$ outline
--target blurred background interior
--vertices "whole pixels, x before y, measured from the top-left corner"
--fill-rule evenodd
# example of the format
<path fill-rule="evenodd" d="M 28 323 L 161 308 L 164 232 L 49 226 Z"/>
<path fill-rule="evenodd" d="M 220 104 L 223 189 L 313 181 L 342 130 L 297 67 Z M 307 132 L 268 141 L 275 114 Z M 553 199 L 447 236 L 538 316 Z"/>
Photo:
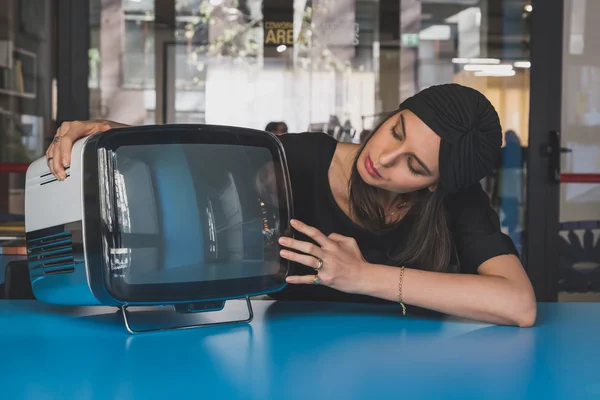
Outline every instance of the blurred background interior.
<path fill-rule="evenodd" d="M 504 147 L 496 171 L 482 182 L 500 216 L 502 228 L 516 243 L 540 300 L 595 301 L 600 299 L 600 168 L 600 49 L 600 28 L 592 22 L 600 13 L 600 2 L 593 0 L 138 0 L 3 0 L 0 14 L 0 285 L 7 262 L 24 258 L 24 191 L 26 167 L 33 160 L 42 156 L 61 121 L 79 119 L 107 119 L 132 124 L 195 123 L 225 124 L 264 129 L 271 121 L 284 122 L 289 133 L 320 130 L 342 141 L 360 141 L 361 133 L 372 128 L 382 114 L 395 109 L 402 100 L 428 86 L 455 81 L 482 91 L 498 110 L 505 134 Z M 562 184 L 552 176 L 563 174 Z M 560 169 L 551 163 L 561 159 Z"/>

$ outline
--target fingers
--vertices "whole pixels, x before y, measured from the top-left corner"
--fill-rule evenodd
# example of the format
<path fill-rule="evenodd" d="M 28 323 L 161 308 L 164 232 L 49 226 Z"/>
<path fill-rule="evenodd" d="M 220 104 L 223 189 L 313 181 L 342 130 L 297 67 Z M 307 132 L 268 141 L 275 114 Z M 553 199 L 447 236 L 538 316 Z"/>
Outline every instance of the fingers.
<path fill-rule="evenodd" d="M 331 240 L 337 243 L 347 244 L 351 244 L 356 242 L 355 238 L 340 235 L 336 233 L 332 233 L 327 237 Z"/>
<path fill-rule="evenodd" d="M 288 260 L 302 264 L 314 269 L 316 269 L 322 265 L 318 258 L 310 255 L 306 255 L 293 252 L 286 250 L 282 250 L 280 253 L 282 257 Z"/>
<path fill-rule="evenodd" d="M 63 166 L 61 165 L 60 160 L 61 158 L 59 146 L 55 144 L 52 151 L 51 156 L 49 163 L 50 169 L 56 178 L 60 181 L 66 179 L 66 172 Z"/>
<path fill-rule="evenodd" d="M 286 278 L 286 282 L 293 284 L 304 284 L 315 285 L 314 278 L 315 275 L 306 275 L 304 276 L 289 276 Z M 323 285 L 322 281 L 320 284 Z"/>
<path fill-rule="evenodd" d="M 62 180 L 66 179 L 67 175 L 65 170 L 70 164 L 70 157 L 72 146 L 72 141 L 69 136 L 56 136 L 59 138 L 57 142 L 53 144 L 51 159 L 49 162 L 51 166 L 51 170 L 58 180 Z"/>
<path fill-rule="evenodd" d="M 316 242 L 322 247 L 327 248 L 332 244 L 332 241 L 319 230 L 311 226 L 305 224 L 297 220 L 291 220 L 291 224 L 293 228 L 306 235 L 312 239 Z"/>
<path fill-rule="evenodd" d="M 53 155 L 53 144 L 51 144 L 47 150 L 46 153 L 46 160 L 49 168 L 52 174 L 55 175 L 55 173 L 52 165 Z"/>
<path fill-rule="evenodd" d="M 64 135 L 59 141 L 55 147 L 58 151 L 57 152 L 58 154 L 56 158 L 57 163 L 64 168 L 68 167 L 70 165 L 71 157 L 71 152 L 73 144 L 73 141 L 70 136 Z"/>
<path fill-rule="evenodd" d="M 46 156 L 51 173 L 59 180 L 65 180 L 67 175 L 65 169 L 71 164 L 71 155 L 73 143 L 79 139 L 97 132 L 103 132 L 112 128 L 109 123 L 102 121 L 66 121 L 58 129 L 52 143 L 49 147 Z"/>
<path fill-rule="evenodd" d="M 295 239 L 284 237 L 280 237 L 279 242 L 280 244 L 287 247 L 310 255 L 319 258 L 323 258 L 324 254 L 323 249 L 318 246 L 308 242 L 300 241 Z"/>
<path fill-rule="evenodd" d="M 53 142 L 51 145 L 51 149 L 49 149 L 50 156 L 47 160 L 49 166 L 51 171 L 56 178 L 61 181 L 66 179 L 66 175 L 65 168 L 62 164 L 61 159 L 62 159 L 60 141 L 65 138 L 61 136 L 60 127 L 56 135 L 53 140 Z"/>

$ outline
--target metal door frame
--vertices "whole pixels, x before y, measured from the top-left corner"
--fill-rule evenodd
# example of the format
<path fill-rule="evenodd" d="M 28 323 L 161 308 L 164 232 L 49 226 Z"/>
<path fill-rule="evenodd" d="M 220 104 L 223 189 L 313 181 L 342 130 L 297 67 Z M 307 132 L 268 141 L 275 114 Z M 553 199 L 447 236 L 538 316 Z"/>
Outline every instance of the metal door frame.
<path fill-rule="evenodd" d="M 553 158 L 548 152 L 551 132 L 561 132 L 562 103 L 563 37 L 564 0 L 532 0 L 531 33 L 531 65 L 530 96 L 529 149 L 527 157 L 527 185 L 526 218 L 523 261 L 536 293 L 537 301 L 553 302 L 558 300 L 559 258 L 558 241 L 560 192 L 560 182 L 551 176 Z"/>

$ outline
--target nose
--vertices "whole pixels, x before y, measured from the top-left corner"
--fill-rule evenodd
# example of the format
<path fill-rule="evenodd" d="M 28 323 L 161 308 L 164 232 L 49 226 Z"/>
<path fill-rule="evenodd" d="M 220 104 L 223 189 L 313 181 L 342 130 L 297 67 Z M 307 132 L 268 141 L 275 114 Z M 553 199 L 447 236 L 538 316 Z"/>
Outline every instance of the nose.
<path fill-rule="evenodd" d="M 403 146 L 399 145 L 390 148 L 385 150 L 380 156 L 378 161 L 381 166 L 388 167 L 392 166 L 399 160 L 403 153 Z"/>

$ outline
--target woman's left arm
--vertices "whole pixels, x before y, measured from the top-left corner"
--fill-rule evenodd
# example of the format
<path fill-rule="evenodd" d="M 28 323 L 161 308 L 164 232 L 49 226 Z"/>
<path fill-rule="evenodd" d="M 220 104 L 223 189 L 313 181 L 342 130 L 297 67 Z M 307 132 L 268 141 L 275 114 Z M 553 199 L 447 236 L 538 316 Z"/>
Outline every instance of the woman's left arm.
<path fill-rule="evenodd" d="M 513 255 L 500 255 L 486 261 L 478 268 L 478 274 L 457 274 L 405 269 L 402 280 L 402 299 L 405 304 L 422 307 L 444 313 L 491 323 L 524 327 L 533 327 L 536 318 L 537 306 L 534 292 L 528 277 L 517 257 Z M 394 301 L 398 301 L 399 289 L 399 268 L 380 265 L 368 264 L 361 268 L 363 275 L 360 293 Z"/>
<path fill-rule="evenodd" d="M 535 323 L 537 306 L 531 284 L 518 258 L 513 255 L 499 255 L 483 262 L 479 267 L 476 274 L 458 274 L 405 269 L 402 278 L 402 301 L 406 304 L 425 308 L 452 315 L 491 323 L 529 327 Z M 400 277 L 401 268 L 368 263 L 364 258 L 354 239 L 335 234 L 326 236 L 317 229 L 297 221 L 292 221 L 293 227 L 311 238 L 316 244 L 283 237 L 279 240 L 283 246 L 296 251 L 282 250 L 282 257 L 316 269 L 315 275 L 287 277 L 287 281 L 292 284 L 323 284 L 344 292 L 367 295 L 393 301 L 399 301 Z"/>

